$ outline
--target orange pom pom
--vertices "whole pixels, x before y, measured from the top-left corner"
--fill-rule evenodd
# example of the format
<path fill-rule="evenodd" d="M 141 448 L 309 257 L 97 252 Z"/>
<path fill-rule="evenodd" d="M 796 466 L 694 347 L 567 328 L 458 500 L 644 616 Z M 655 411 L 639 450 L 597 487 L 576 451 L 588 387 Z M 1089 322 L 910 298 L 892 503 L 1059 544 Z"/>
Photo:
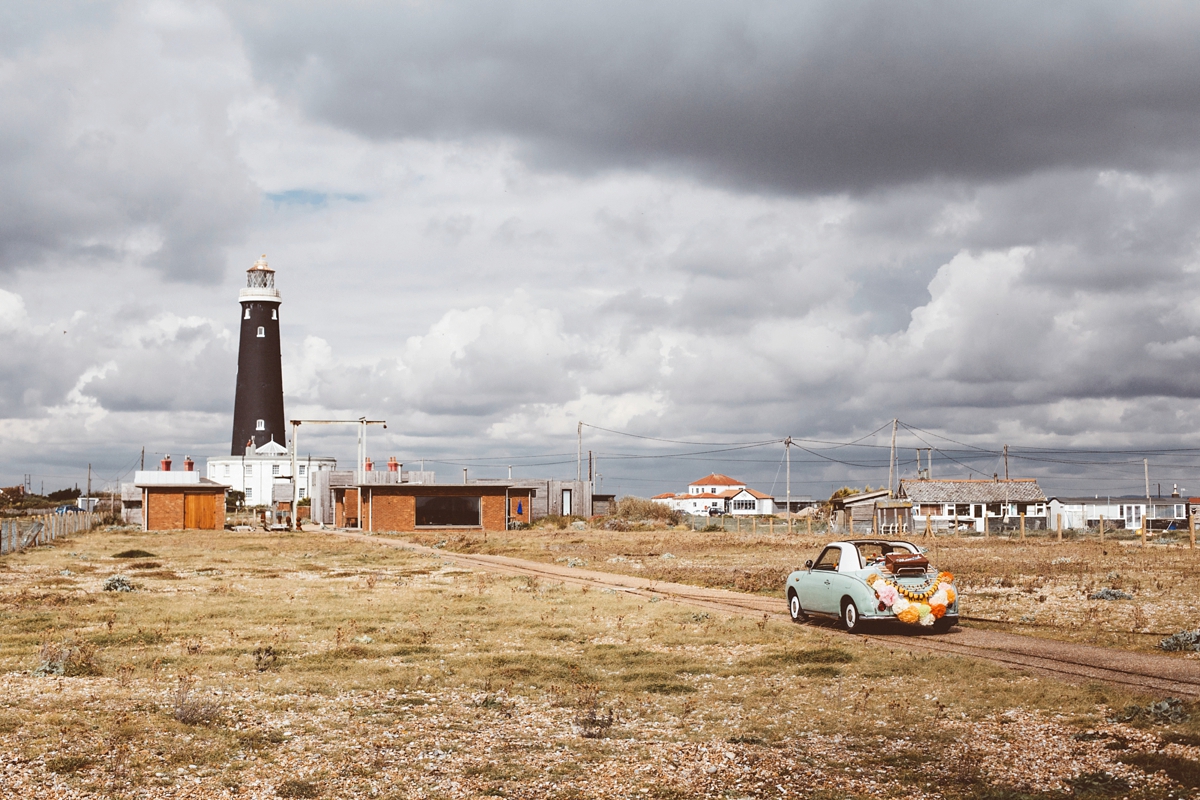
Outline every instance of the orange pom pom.
<path fill-rule="evenodd" d="M 945 616 L 947 610 L 945 605 L 937 604 L 933 604 L 930 606 L 931 612 L 935 618 L 940 619 Z"/>

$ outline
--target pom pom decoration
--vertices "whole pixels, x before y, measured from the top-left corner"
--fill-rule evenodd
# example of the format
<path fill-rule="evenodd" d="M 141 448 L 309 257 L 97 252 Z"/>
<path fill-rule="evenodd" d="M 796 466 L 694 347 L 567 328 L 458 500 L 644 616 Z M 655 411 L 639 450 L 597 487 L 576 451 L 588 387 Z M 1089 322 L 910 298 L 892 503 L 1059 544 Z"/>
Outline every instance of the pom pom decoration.
<path fill-rule="evenodd" d="M 881 610 L 890 609 L 901 622 L 929 626 L 946 615 L 951 605 L 956 601 L 957 593 L 952 585 L 953 575 L 944 571 L 921 585 L 907 586 L 886 576 L 873 573 L 866 578 L 866 583 L 873 588 Z"/>

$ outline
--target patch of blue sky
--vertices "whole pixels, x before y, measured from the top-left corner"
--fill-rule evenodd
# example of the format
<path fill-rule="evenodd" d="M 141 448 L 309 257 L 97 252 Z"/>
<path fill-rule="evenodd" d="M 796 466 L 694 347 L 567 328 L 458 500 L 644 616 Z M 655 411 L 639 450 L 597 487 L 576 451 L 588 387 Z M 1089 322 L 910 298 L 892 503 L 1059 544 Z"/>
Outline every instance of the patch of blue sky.
<path fill-rule="evenodd" d="M 330 201 L 365 202 L 367 198 L 365 194 L 349 193 L 329 193 L 303 189 L 294 189 L 285 191 L 265 194 L 266 198 L 277 206 L 306 206 L 315 208 L 326 206 Z"/>

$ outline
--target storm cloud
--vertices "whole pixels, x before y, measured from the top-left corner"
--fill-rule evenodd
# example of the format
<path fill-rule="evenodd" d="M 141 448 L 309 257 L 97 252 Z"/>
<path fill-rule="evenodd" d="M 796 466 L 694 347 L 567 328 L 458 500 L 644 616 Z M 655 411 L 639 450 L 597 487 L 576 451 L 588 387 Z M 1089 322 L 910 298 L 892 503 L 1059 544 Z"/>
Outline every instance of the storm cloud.
<path fill-rule="evenodd" d="M 1103 168 L 1144 171 L 1195 164 L 1200 116 L 1200 11 L 1178 3 L 1144 5 L 1023 2 L 980 4 L 933 2 L 902 4 L 879 2 L 699 2 L 568 4 L 550 2 L 309 4 L 302 13 L 286 2 L 239 11 L 256 72 L 320 119 L 374 138 L 510 136 L 533 163 L 575 170 L 661 167 L 739 186 L 788 193 L 860 192 L 932 179 L 1000 181 L 1052 168 Z"/>

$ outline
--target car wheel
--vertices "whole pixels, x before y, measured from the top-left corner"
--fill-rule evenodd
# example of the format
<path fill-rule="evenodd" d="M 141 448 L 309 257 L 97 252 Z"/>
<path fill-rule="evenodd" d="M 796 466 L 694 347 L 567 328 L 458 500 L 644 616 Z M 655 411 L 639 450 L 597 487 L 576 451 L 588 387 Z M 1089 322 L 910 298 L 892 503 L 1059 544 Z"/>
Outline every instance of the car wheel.
<path fill-rule="evenodd" d="M 851 599 L 848 598 L 843 601 L 842 609 L 841 620 L 846 630 L 850 632 L 858 631 L 862 626 L 857 607 Z"/>
<path fill-rule="evenodd" d="M 792 621 L 796 623 L 801 623 L 808 620 L 808 616 L 802 607 L 797 594 L 795 591 L 789 591 L 788 596 L 788 601 L 789 611 Z"/>
<path fill-rule="evenodd" d="M 947 632 L 956 624 L 957 620 L 944 617 L 935 621 L 932 627 L 934 633 L 942 634 Z"/>

